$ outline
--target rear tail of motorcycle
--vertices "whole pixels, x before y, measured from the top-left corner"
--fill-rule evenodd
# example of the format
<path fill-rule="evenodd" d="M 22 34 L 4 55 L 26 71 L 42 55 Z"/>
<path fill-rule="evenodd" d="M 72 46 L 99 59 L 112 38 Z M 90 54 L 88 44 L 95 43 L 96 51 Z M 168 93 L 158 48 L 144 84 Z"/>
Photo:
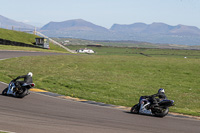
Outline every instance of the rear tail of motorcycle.
<path fill-rule="evenodd" d="M 174 105 L 174 101 L 172 100 L 165 100 L 161 101 L 159 104 L 158 102 L 159 106 L 169 107 Z"/>

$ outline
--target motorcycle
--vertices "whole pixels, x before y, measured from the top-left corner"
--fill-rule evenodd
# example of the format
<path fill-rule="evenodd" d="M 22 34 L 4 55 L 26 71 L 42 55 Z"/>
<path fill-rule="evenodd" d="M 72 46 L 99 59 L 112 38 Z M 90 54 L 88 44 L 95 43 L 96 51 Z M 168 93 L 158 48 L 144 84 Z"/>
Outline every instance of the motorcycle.
<path fill-rule="evenodd" d="M 27 95 L 30 94 L 29 91 L 29 89 L 33 88 L 35 85 L 34 83 L 25 83 L 21 85 L 19 85 L 19 83 L 12 80 L 9 84 L 7 88 L 6 88 L 2 91 L 2 95 L 8 95 L 13 96 L 18 98 L 22 98 Z"/>
<path fill-rule="evenodd" d="M 164 99 L 159 101 L 157 106 L 152 106 L 149 98 L 146 99 L 142 97 L 140 97 L 139 103 L 135 105 L 131 108 L 130 112 L 136 114 L 141 114 L 150 115 L 158 117 L 163 117 L 167 115 L 169 111 L 169 107 L 172 106 L 174 106 L 174 101 L 172 100 Z"/>

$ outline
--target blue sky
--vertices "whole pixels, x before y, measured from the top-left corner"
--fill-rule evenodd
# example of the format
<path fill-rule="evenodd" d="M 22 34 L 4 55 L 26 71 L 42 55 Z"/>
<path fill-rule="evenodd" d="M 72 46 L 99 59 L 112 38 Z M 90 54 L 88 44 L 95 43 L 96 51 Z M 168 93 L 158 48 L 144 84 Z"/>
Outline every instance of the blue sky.
<path fill-rule="evenodd" d="M 1 5 L 0 10 L 0 15 L 4 16 L 17 21 L 23 22 L 27 22 L 36 26 L 42 26 L 52 21 L 57 22 L 69 20 L 74 19 L 82 19 L 107 28 L 110 28 L 114 23 L 119 24 L 132 24 L 138 22 L 142 22 L 148 24 L 155 22 L 162 22 L 171 25 L 176 25 L 180 24 L 194 26 L 200 28 L 200 0 L 0 0 Z"/>

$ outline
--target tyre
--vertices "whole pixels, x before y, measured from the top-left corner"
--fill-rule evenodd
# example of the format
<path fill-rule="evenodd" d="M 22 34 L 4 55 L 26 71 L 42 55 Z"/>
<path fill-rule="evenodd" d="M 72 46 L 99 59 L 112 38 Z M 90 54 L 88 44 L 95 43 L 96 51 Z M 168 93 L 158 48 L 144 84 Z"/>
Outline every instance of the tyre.
<path fill-rule="evenodd" d="M 2 95 L 7 95 L 8 87 L 6 88 L 2 91 Z"/>
<path fill-rule="evenodd" d="M 153 113 L 155 114 L 155 116 L 159 117 L 163 117 L 167 115 L 169 111 L 169 108 L 165 108 L 167 109 L 163 109 L 158 112 Z"/>
<path fill-rule="evenodd" d="M 139 105 L 137 104 L 133 106 L 130 111 L 131 113 L 138 114 L 139 112 Z"/>
<path fill-rule="evenodd" d="M 21 93 L 17 92 L 15 96 L 15 97 L 20 98 L 22 98 L 28 94 L 28 90 L 27 89 L 23 89 L 23 91 Z"/>

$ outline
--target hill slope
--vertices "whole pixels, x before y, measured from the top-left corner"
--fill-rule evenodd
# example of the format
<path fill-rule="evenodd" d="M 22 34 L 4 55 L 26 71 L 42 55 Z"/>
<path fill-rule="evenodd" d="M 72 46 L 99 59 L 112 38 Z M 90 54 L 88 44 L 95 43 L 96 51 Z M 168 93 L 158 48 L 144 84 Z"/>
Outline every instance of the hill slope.
<path fill-rule="evenodd" d="M 11 41 L 20 42 L 28 44 L 31 44 L 35 43 L 35 38 L 39 37 L 39 36 L 32 34 L 16 31 L 4 29 L 0 28 L 0 39 L 10 40 Z M 66 52 L 64 53 L 68 52 L 66 50 L 62 48 L 57 45 L 55 45 L 51 43 L 49 43 L 50 46 L 50 50 L 47 51 L 58 52 Z M 17 50 L 31 50 L 31 48 L 27 48 L 25 49 L 21 47 L 22 48 L 17 48 Z M 34 52 L 35 50 L 38 51 L 44 51 L 44 50 L 39 48 L 39 49 L 36 50 L 34 47 Z M 1 47 L 3 46 L 2 44 Z M 13 47 L 12 49 L 14 49 Z"/>
<path fill-rule="evenodd" d="M 34 29 L 34 26 L 29 25 L 21 22 L 18 22 L 14 20 L 7 18 L 1 15 L 0 16 L 1 28 L 12 29 L 13 28 L 18 30 L 21 29 L 21 30 L 28 29 Z"/>
<path fill-rule="evenodd" d="M 20 42 L 28 44 L 33 44 L 35 42 L 35 38 L 38 37 L 38 36 L 31 34 L 23 32 L 22 32 L 11 30 L 4 29 L 0 28 L 0 38 L 3 39 L 9 40 L 12 41 Z"/>

